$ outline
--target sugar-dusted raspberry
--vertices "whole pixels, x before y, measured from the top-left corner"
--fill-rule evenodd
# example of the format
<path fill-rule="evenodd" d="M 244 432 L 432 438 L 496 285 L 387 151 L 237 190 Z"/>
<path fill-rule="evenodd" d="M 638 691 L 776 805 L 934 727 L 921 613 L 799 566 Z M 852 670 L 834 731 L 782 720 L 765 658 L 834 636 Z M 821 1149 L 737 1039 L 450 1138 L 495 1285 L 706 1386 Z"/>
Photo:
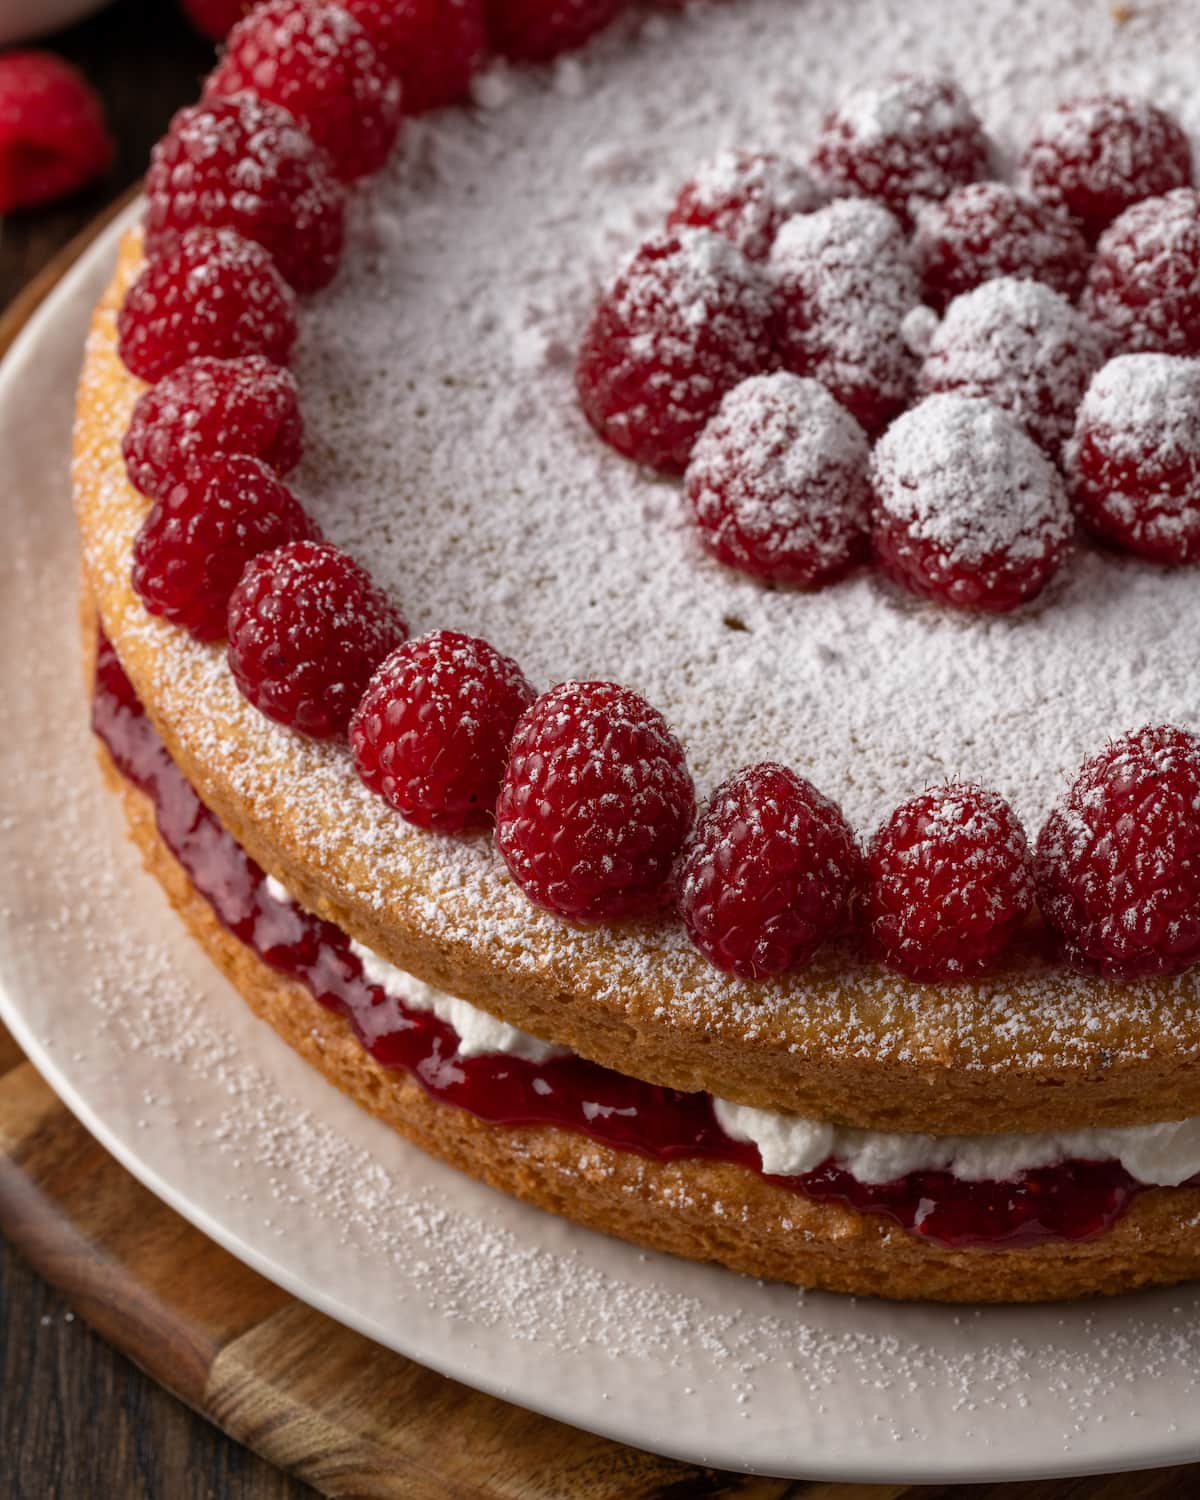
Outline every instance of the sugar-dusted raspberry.
<path fill-rule="evenodd" d="M 397 139 L 402 115 L 401 89 L 361 26 L 340 5 L 314 0 L 263 0 L 231 31 L 221 58 L 205 85 L 207 98 L 229 97 L 247 92 L 282 106 L 298 119 L 331 157 L 336 175 L 348 182 L 380 169 Z"/>
<path fill-rule="evenodd" d="M 483 0 L 342 0 L 345 7 L 365 31 L 388 68 L 401 82 L 404 113 L 420 114 L 464 99 L 486 53 L 487 41 Z"/>
<path fill-rule="evenodd" d="M 1034 906 L 1033 858 L 1022 825 L 1007 802 L 997 794 L 973 784 L 959 783 L 933 788 L 909 799 L 891 814 L 873 836 L 867 849 L 863 912 L 873 948 L 887 965 L 915 980 L 934 982 L 981 974 L 993 966 Z"/>
<path fill-rule="evenodd" d="M 625 6 L 627 0 L 484 0 L 489 40 L 494 51 L 514 61 L 546 62 L 562 54 L 579 49 L 610 23 Z"/>
<path fill-rule="evenodd" d="M 455 631 L 441 630 L 400 645 L 376 670 L 350 722 L 349 735 L 356 769 L 363 782 L 413 825 L 450 832 L 491 824 L 515 724 L 536 696 L 516 662 L 500 654 L 487 642 Z"/>
<path fill-rule="evenodd" d="M 532 902 L 571 920 L 593 922 L 646 914 L 663 903 L 668 876 L 695 814 L 694 789 L 682 749 L 660 714 L 633 691 L 609 682 L 564 682 L 539 697 L 517 723 L 496 808 L 496 844 L 516 882 Z"/>
<path fill-rule="evenodd" d="M 1072 537 L 1071 515 L 1059 472 L 1009 415 L 989 401 L 952 394 L 933 395 L 895 421 L 876 446 L 871 464 L 874 503 L 872 540 L 878 560 L 890 576 L 913 591 L 956 607 L 996 613 L 1013 610 L 1042 591 L 1063 561 Z"/>
<path fill-rule="evenodd" d="M 1165 565 L 1200 563 L 1200 360 L 1153 354 L 1119 356 L 1107 364 L 1092 381 L 1080 407 L 1075 432 L 1066 452 L 1067 482 L 1076 511 L 1087 527 L 1110 543 Z"/>
<path fill-rule="evenodd" d="M 180 111 L 154 150 L 146 180 L 145 252 L 153 258 L 175 247 L 181 234 L 196 227 L 227 227 L 265 246 L 292 287 L 305 294 L 327 285 L 336 272 L 344 239 L 344 190 L 333 176 L 329 159 L 284 108 L 245 93 L 234 99 L 213 99 Z"/>
<path fill-rule="evenodd" d="M 186 477 L 197 465 L 220 455 L 243 454 L 258 458 L 279 475 L 287 474 L 300 460 L 303 432 L 295 381 L 291 373 L 257 354 L 229 360 L 201 357 L 183 363 L 140 397 L 123 440 L 122 450 L 130 480 L 144 494 L 158 499 L 173 482 Z"/>
<path fill-rule="evenodd" d="M 1200 961 L 1200 737 L 1183 729 L 1165 725 L 1143 728 L 1122 736 L 1084 764 L 1070 791 L 1043 828 L 1036 849 L 1037 892 L 1042 914 L 1062 939 L 1068 963 L 1080 970 L 1118 979 L 1180 973 Z"/>
<path fill-rule="evenodd" d="M 1200 356 L 1200 192 L 1182 187 L 1161 197 L 1146 199 L 1125 211 L 1101 236 L 1080 306 L 1109 330 L 1122 352 L 1155 352 Z"/>
<path fill-rule="evenodd" d="M 212 41 L 221 41 L 252 6 L 254 0 L 181 0 L 182 9 L 195 27 Z"/>
<path fill-rule="evenodd" d="M 1091 378 L 1105 360 L 1106 342 L 1101 332 L 1060 293 L 1037 281 L 1003 278 L 989 281 L 952 301 L 934 335 L 920 371 L 919 386 L 924 393 L 950 392 L 987 398 L 1010 413 L 1049 456 L 1057 460 L 1073 428 L 1075 413 Z"/>
<path fill-rule="evenodd" d="M 399 611 L 359 565 L 332 544 L 310 540 L 291 543 L 261 555 L 248 564 L 230 600 L 228 614 L 228 661 L 238 686 L 246 698 L 264 715 L 314 738 L 332 738 L 342 734 L 375 669 L 408 635 Z"/>
<path fill-rule="evenodd" d="M 813 588 L 833 580 L 866 555 L 870 498 L 868 479 L 869 443 L 859 423 L 816 381 L 783 372 L 749 378 L 728 394 L 695 445 L 686 475 L 686 494 L 706 548 L 723 563 L 780 584 Z"/>
<path fill-rule="evenodd" d="M 796 214 L 809 212 L 822 205 L 826 197 L 806 170 L 793 160 L 769 152 L 732 149 L 723 151 L 703 166 L 682 189 L 668 219 L 668 227 L 707 228 L 733 241 L 750 259 L 766 260 L 781 224 Z"/>
<path fill-rule="evenodd" d="M 183 236 L 175 249 L 148 264 L 128 292 L 117 317 L 119 354 L 128 368 L 140 378 L 154 383 L 186 361 L 201 355 L 227 359 L 257 353 L 278 364 L 286 364 L 297 333 L 295 298 L 265 249 L 229 230 L 196 229 Z"/>
<path fill-rule="evenodd" d="M 738 771 L 717 788 L 688 842 L 680 868 L 678 901 L 679 913 L 694 944 L 716 967 L 748 979 L 760 979 L 804 966 L 826 939 L 844 925 L 850 897 L 857 885 L 861 861 L 855 838 L 839 808 L 803 778 L 783 765 L 765 762 Z"/>
<path fill-rule="evenodd" d="M 949 78 L 905 75 L 861 87 L 825 118 L 810 159 L 816 176 L 834 195 L 862 195 L 879 200 L 907 224 L 923 202 L 941 199 L 956 187 L 988 175 L 989 144 L 981 124 L 959 86 Z"/>
<path fill-rule="evenodd" d="M 53 54 L 37 51 L 11 51 L 0 57 L 0 214 L 44 204 L 77 191 L 109 170 L 114 150 L 100 100 L 77 69 Z"/>
<path fill-rule="evenodd" d="M 314 535 L 313 525 L 289 489 L 258 459 L 235 454 L 198 463 L 186 477 L 170 485 L 149 512 L 136 537 L 133 552 L 132 584 L 147 608 L 204 641 L 224 638 L 229 600 L 246 564 L 261 553 Z"/>
<path fill-rule="evenodd" d="M 695 440 L 729 388 L 775 364 L 771 332 L 771 301 L 762 273 L 729 241 L 706 230 L 681 229 L 646 242 L 596 309 L 584 339 L 576 374 L 578 395 L 586 417 L 604 440 L 628 457 L 653 467 L 680 473 L 685 467 Z"/>
<path fill-rule="evenodd" d="M 941 310 L 958 296 L 998 277 L 1015 277 L 1043 282 L 1072 300 L 1080 294 L 1087 275 L 1090 253 L 1080 230 L 1067 215 L 1001 182 L 976 182 L 956 189 L 942 201 L 927 204 L 917 213 L 914 250 L 921 271 L 926 299 Z"/>
<path fill-rule="evenodd" d="M 1041 120 L 1018 168 L 1022 182 L 1043 201 L 1066 211 L 1079 222 L 1088 238 L 1094 241 L 1109 223 L 1135 202 L 1193 184 L 1192 152 L 1186 133 L 1170 115 L 1146 99 L 1110 94 L 1071 99 L 1061 103 Z"/>
<path fill-rule="evenodd" d="M 784 362 L 791 371 L 819 379 L 870 433 L 877 431 L 907 403 L 917 366 L 900 330 L 907 314 L 920 302 L 919 282 L 902 228 L 896 218 L 879 204 L 857 199 L 844 199 L 788 221 L 779 232 L 768 263 L 776 286 L 777 336 Z"/>

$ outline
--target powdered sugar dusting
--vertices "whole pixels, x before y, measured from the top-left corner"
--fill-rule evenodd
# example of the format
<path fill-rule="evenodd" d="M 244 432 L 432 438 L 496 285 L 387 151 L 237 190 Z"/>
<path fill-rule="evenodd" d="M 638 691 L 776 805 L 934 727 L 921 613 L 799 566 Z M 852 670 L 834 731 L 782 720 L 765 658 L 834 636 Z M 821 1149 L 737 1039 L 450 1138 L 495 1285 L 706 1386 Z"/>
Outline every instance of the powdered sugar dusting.
<path fill-rule="evenodd" d="M 1002 552 L 1015 558 L 1037 558 L 1071 534 L 1070 513 L 1061 481 L 1053 466 L 1005 412 L 986 399 L 947 394 L 933 395 L 898 418 L 875 448 L 873 468 L 876 504 L 905 523 L 910 534 L 936 543 L 950 558 L 976 562 Z"/>
<path fill-rule="evenodd" d="M 1062 295 L 1042 282 L 1006 277 L 988 281 L 952 302 L 930 344 L 919 375 L 923 390 L 986 397 L 1006 410 L 1051 457 L 1056 456 L 1073 429 L 1075 412 L 1090 380 L 1103 361 L 1106 351 L 1104 335 Z"/>

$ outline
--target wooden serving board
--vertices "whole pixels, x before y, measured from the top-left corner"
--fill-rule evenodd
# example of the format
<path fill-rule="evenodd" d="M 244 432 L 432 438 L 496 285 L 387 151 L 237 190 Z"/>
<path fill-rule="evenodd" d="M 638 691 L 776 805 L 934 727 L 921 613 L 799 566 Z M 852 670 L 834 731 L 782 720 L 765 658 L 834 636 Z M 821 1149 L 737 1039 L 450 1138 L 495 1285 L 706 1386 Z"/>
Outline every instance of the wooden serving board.
<path fill-rule="evenodd" d="M 699 1500 L 711 1496 L 747 1500 L 946 1500 L 953 1495 L 983 1500 L 1193 1500 L 1200 1491 L 1200 1466 L 1089 1480 L 994 1486 L 932 1487 L 843 1485 L 739 1476 L 678 1463 L 587 1434 L 471 1390 L 376 1345 L 293 1299 L 218 1247 L 140 1185 L 79 1124 L 0 1025 L 0 1231 L 98 1333 L 184 1402 L 265 1458 L 328 1496 L 418 1500 Z M 1 356 L 49 291 L 128 199 L 123 199 L 53 261 L 0 318 Z"/>
<path fill-rule="evenodd" d="M 174 1394 L 232 1436 L 328 1496 L 413 1500 L 712 1500 L 880 1500 L 957 1495 L 982 1500 L 1193 1500 L 1200 1491 L 1200 1467 L 1068 1482 L 945 1488 L 810 1483 L 732 1475 L 662 1459 L 528 1413 L 450 1381 L 353 1333 L 284 1293 L 215 1245 L 141 1186 L 79 1124 L 0 1026 L 0 1230 L 94 1329 Z"/>

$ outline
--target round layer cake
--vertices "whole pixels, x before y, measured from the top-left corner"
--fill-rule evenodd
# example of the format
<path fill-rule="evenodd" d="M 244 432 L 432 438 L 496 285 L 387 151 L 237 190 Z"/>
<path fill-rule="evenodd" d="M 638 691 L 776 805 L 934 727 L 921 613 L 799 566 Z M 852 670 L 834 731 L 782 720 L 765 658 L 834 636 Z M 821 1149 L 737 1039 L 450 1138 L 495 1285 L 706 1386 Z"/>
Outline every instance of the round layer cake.
<path fill-rule="evenodd" d="M 684 743 L 701 798 L 741 764 L 768 759 L 791 765 L 837 801 L 864 837 L 902 800 L 939 781 L 972 780 L 1005 794 L 1033 835 L 1079 763 L 1113 737 L 1145 723 L 1197 724 L 1195 574 L 1081 548 L 1036 605 L 1001 619 L 964 616 L 911 600 L 864 570 L 816 593 L 769 589 L 709 559 L 691 534 L 675 483 L 634 467 L 593 435 L 574 396 L 573 360 L 599 289 L 666 212 L 678 187 L 719 147 L 747 145 L 802 153 L 827 108 L 854 85 L 898 66 L 929 72 L 951 61 L 1002 152 L 1011 154 L 1049 105 L 1104 86 L 1155 99 L 1200 131 L 1188 64 L 1169 44 L 1200 20 L 1200 5 L 1177 4 L 1119 24 L 1110 10 L 1054 0 L 981 16 L 949 4 L 857 4 L 850 50 L 845 5 L 740 0 L 740 5 L 629 19 L 551 70 L 494 69 L 477 83 L 477 103 L 411 122 L 394 161 L 352 195 L 345 262 L 331 287 L 304 302 L 294 366 L 303 396 L 307 457 L 289 482 L 325 535 L 355 556 L 400 605 L 414 634 L 446 624 L 484 637 L 517 659 L 538 688 L 567 678 L 613 678 L 660 707 Z M 547 1166 L 520 1145 L 521 1120 L 480 1147 L 494 1164 L 445 1147 L 386 1100 L 412 1087 L 383 1068 L 364 1085 L 352 1046 L 322 1051 L 325 1071 L 424 1143 L 507 1188 L 618 1233 L 755 1272 L 901 1296 L 1054 1296 L 1176 1279 L 1200 1269 L 1190 1190 L 1137 1192 L 1127 1215 L 1104 1213 L 1029 1249 L 964 1230 L 957 1251 L 893 1228 L 899 1212 L 787 1189 L 791 1210 L 763 1204 L 764 1178 L 804 1178 L 814 1147 L 850 1159 L 845 1129 L 913 1140 L 897 1159 L 960 1181 L 989 1182 L 946 1137 L 1007 1137 L 998 1161 L 1035 1171 L 1077 1162 L 1135 1162 L 1124 1132 L 1200 1116 L 1200 983 L 1196 974 L 1126 983 L 1074 975 L 1029 941 L 995 974 L 971 984 L 916 985 L 834 943 L 797 974 L 750 982 L 717 971 L 694 949 L 675 918 L 582 928 L 535 909 L 513 882 L 486 833 L 454 838 L 409 827 L 357 780 L 346 745 L 313 743 L 263 718 L 240 697 L 219 646 L 204 646 L 148 614 L 130 584 L 131 545 L 149 504 L 127 481 L 119 444 L 142 386 L 117 357 L 114 314 L 142 262 L 133 234 L 93 328 L 81 390 L 75 481 L 87 577 L 102 627 L 171 759 L 208 809 L 297 909 L 317 914 L 379 962 L 485 1015 L 639 1085 L 711 1097 L 722 1134 L 758 1156 L 678 1163 L 671 1194 L 648 1187 L 652 1143 L 630 1136 L 614 1151 L 627 1213 L 587 1207 L 587 1161 L 601 1148 L 581 1134 Z M 285 981 L 217 953 L 249 995 L 293 1042 L 303 1033 Z M 1187 1182 L 1190 1146 L 1128 1178 L 1137 1187 Z M 709 1234 L 664 1228 L 688 1192 L 689 1171 Z M 802 1212 L 804 1254 L 780 1247 Z M 724 1173 L 715 1195 L 699 1179 Z"/>

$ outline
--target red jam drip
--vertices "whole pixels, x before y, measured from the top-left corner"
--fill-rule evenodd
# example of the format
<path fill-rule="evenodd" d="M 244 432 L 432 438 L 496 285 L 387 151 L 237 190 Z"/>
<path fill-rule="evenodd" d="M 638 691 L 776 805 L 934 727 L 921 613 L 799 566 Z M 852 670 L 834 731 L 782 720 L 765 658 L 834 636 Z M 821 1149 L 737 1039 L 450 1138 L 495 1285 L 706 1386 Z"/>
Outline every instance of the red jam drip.
<path fill-rule="evenodd" d="M 757 1147 L 730 1139 L 717 1123 L 710 1096 L 652 1086 L 574 1056 L 537 1063 L 502 1055 L 461 1057 L 455 1030 L 426 1011 L 409 1010 L 367 980 L 345 934 L 335 926 L 269 894 L 264 873 L 204 805 L 169 755 L 146 715 L 110 644 L 101 635 L 91 723 L 123 776 L 152 800 L 162 838 L 224 926 L 272 969 L 304 985 L 319 1003 L 349 1020 L 363 1045 L 382 1066 L 409 1071 L 432 1097 L 504 1126 L 552 1125 L 584 1134 L 600 1143 L 662 1161 L 699 1158 L 731 1162 L 762 1172 Z M 864 1185 L 830 1161 L 803 1175 L 768 1179 L 816 1201 L 837 1203 L 886 1217 L 914 1233 L 946 1246 L 1026 1246 L 1053 1239 L 1080 1240 L 1109 1230 L 1142 1186 L 1116 1162 L 1073 1161 L 1029 1172 L 1007 1182 L 963 1182 L 942 1171 L 915 1172 L 885 1185 Z"/>

